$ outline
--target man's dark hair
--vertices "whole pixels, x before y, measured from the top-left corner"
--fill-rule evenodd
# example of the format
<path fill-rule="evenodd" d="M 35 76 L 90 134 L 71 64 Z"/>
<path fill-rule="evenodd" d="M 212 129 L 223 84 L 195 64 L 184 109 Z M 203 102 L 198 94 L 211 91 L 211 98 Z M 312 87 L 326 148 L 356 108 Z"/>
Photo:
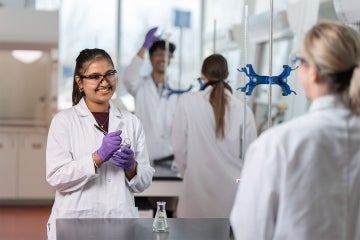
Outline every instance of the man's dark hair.
<path fill-rule="evenodd" d="M 149 54 L 152 55 L 152 53 L 156 51 L 158 49 L 165 50 L 165 46 L 166 42 L 165 40 L 160 39 L 156 41 L 155 41 L 149 49 Z M 170 54 L 173 54 L 176 48 L 176 47 L 173 43 L 169 42 L 169 50 Z"/>

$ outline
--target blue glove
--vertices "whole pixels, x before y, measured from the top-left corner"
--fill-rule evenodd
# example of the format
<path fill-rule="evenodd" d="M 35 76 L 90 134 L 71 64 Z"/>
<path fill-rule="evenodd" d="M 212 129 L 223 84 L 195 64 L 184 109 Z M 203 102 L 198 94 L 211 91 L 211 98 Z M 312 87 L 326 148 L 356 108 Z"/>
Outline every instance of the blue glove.
<path fill-rule="evenodd" d="M 112 157 L 114 165 L 121 167 L 126 171 L 131 170 L 133 166 L 135 163 L 134 153 L 129 146 L 121 146 L 120 151 L 116 151 Z"/>
<path fill-rule="evenodd" d="M 155 37 L 155 32 L 157 31 L 158 27 L 153 27 L 155 28 L 150 29 L 147 33 L 145 37 L 145 40 L 143 44 L 143 48 L 148 49 L 152 46 L 152 45 L 157 39 L 156 35 Z"/>
<path fill-rule="evenodd" d="M 96 151 L 99 156 L 103 161 L 104 162 L 108 161 L 113 154 L 118 150 L 120 149 L 120 145 L 122 141 L 121 135 L 122 131 L 121 130 L 117 130 L 119 131 L 112 132 L 104 136 L 103 138 L 101 147 Z"/>

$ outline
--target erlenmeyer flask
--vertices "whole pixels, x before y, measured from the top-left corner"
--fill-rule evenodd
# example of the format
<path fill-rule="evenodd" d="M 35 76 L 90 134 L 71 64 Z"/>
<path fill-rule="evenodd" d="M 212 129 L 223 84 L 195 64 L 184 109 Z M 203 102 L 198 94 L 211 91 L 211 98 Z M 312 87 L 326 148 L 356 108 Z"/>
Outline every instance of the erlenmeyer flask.
<path fill-rule="evenodd" d="M 167 216 L 165 207 L 166 203 L 167 202 L 162 201 L 158 201 L 157 204 L 157 210 L 155 216 L 155 218 L 153 224 L 153 231 L 156 232 L 166 232 L 168 231 Z"/>

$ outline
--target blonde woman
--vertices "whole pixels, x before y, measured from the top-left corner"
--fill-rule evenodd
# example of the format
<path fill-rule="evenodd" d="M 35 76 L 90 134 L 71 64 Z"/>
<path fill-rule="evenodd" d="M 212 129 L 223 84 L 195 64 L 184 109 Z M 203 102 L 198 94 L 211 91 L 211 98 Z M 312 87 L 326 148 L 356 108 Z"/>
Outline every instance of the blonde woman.
<path fill-rule="evenodd" d="M 360 213 L 359 208 L 360 196 L 360 70 L 358 66 L 360 58 L 360 36 L 354 29 L 337 22 L 320 22 L 312 27 L 305 36 L 301 51 L 295 59 L 299 64 L 298 75 L 308 97 L 312 102 L 308 113 L 264 132 L 248 149 L 240 183 L 230 220 L 236 239 L 290 239 L 294 240 L 317 239 L 351 240 L 360 239 Z"/>

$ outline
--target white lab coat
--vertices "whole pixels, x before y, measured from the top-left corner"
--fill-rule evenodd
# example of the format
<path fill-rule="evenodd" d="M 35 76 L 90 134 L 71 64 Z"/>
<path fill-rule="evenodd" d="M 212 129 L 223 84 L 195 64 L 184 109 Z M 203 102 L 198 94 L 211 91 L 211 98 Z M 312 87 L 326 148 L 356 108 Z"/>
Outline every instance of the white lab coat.
<path fill-rule="evenodd" d="M 168 98 L 165 96 L 167 91 L 163 91 L 163 96 L 160 96 L 158 92 L 151 76 L 142 77 L 139 75 L 140 69 L 145 60 L 137 56 L 136 56 L 127 68 L 123 76 L 124 85 L 130 94 L 135 97 L 135 113 L 143 123 L 150 160 L 163 157 L 174 154 L 171 142 L 171 130 L 177 98 L 178 98 L 177 94 L 173 94 Z"/>
<path fill-rule="evenodd" d="M 241 158 L 241 145 L 244 108 L 243 102 L 236 98 L 226 89 L 226 93 L 230 99 L 229 106 L 226 110 L 225 121 L 225 139 L 220 139 L 216 138 L 215 131 L 215 122 L 214 113 L 209 101 L 209 97 L 212 87 L 210 86 L 203 91 L 186 93 L 180 96 L 174 121 L 173 134 L 173 142 L 176 164 L 183 177 L 183 182 L 179 197 L 177 212 L 178 217 L 193 218 L 228 218 L 233 204 L 237 186 L 236 179 L 240 177 L 243 162 Z M 249 107 L 247 107 L 246 132 L 247 141 L 246 146 L 256 138 L 256 127 L 253 114 Z"/>
<path fill-rule="evenodd" d="M 109 132 L 122 129 L 121 138 L 131 138 L 131 147 L 134 152 L 137 163 L 137 174 L 129 181 L 125 176 L 124 170 L 112 164 L 112 159 L 105 163 L 95 172 L 92 155 L 101 145 L 104 134 L 94 127 L 95 120 L 83 98 L 77 105 L 56 114 L 53 119 L 49 129 L 46 153 L 46 178 L 49 184 L 56 189 L 55 200 L 48 223 L 48 239 L 55 239 L 56 230 L 55 225 L 56 218 L 127 218 L 138 217 L 137 209 L 134 204 L 133 192 L 143 192 L 151 183 L 154 170 L 150 165 L 145 142 L 145 138 L 141 123 L 133 114 L 119 109 L 110 101 Z"/>
<path fill-rule="evenodd" d="M 310 239 L 343 240 L 360 240 L 360 119 L 352 114 L 335 96 L 328 95 L 317 99 L 313 102 L 307 114 L 272 128 L 262 134 L 249 148 L 247 153 L 240 183 L 230 220 L 237 240 L 260 240 L 279 239 L 304 240 Z"/>

